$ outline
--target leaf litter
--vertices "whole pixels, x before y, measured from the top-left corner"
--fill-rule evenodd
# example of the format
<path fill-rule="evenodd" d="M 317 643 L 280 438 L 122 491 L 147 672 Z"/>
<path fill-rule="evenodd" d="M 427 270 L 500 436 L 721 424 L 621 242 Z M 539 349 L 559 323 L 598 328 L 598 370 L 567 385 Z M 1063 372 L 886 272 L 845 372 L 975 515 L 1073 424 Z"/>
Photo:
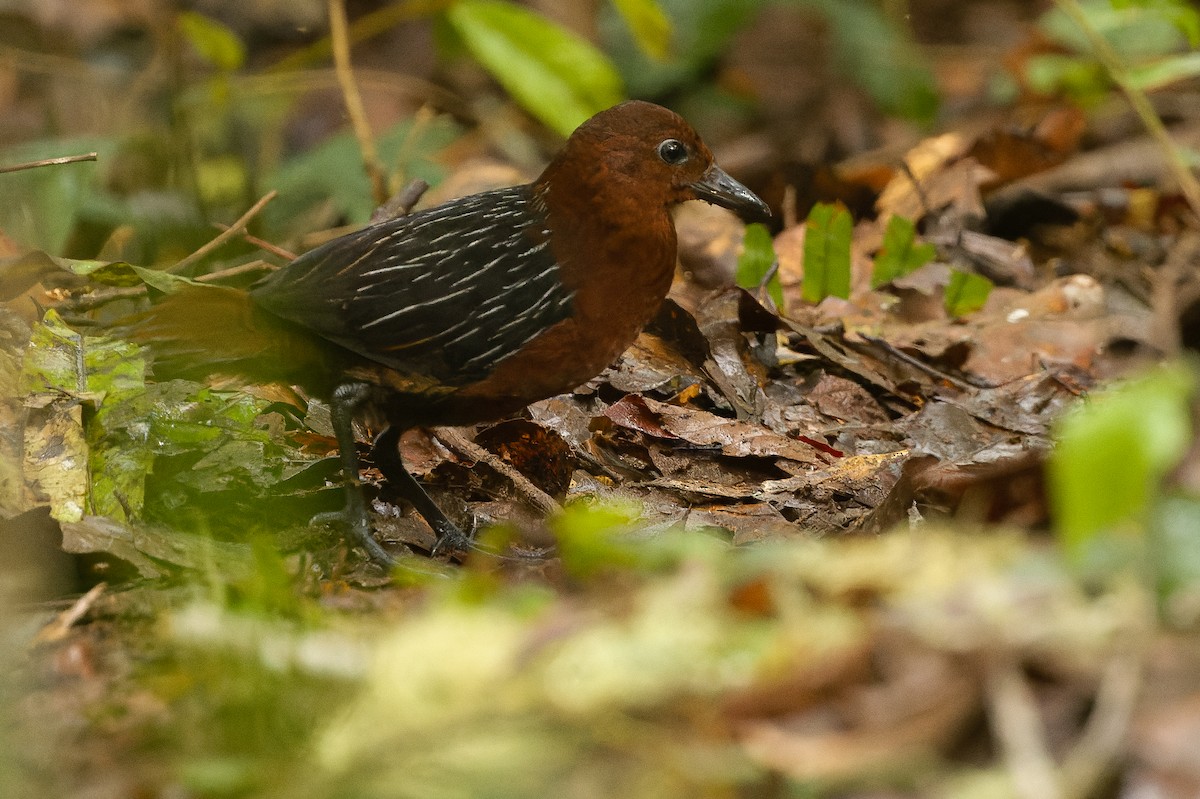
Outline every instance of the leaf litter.
<path fill-rule="evenodd" d="M 876 214 L 853 227 L 847 296 L 804 302 L 806 227 L 799 223 L 774 234 L 781 294 L 730 287 L 741 224 L 717 213 L 681 230 L 685 271 L 656 321 L 615 366 L 573 393 L 537 403 L 520 417 L 466 432 L 496 462 L 459 449 L 436 431 L 409 431 L 403 456 L 450 514 L 479 529 L 482 549 L 458 568 L 412 554 L 389 581 L 303 521 L 340 501 L 326 410 L 309 398 L 193 383 L 144 384 L 140 357 L 95 326 L 70 327 L 52 312 L 28 325 L 16 303 L 5 309 L 3 506 L 6 518 L 48 507 L 76 568 L 113 581 L 66 638 L 0 654 L 26 681 L 13 715 L 27 726 L 50 706 L 70 753 L 45 740 L 22 747 L 23 768 L 74 796 L 97 756 L 94 732 L 131 768 L 99 785 L 100 796 L 173 789 L 198 795 L 363 796 L 532 796 L 561 785 L 560 795 L 778 795 L 780 784 L 820 794 L 869 795 L 881 783 L 898 795 L 1008 795 L 1015 754 L 1031 738 L 1053 752 L 1074 795 L 1096 794 L 1105 779 L 1077 777 L 1122 761 L 1129 783 L 1200 785 L 1195 749 L 1196 646 L 1156 619 L 1155 596 L 1126 578 L 1084 584 L 1044 535 L 1050 521 L 1043 468 L 1059 417 L 1095 387 L 1168 349 L 1156 271 L 1195 234 L 1175 211 L 1170 188 L 1153 189 L 1148 229 L 1141 196 L 1104 173 L 1129 155 L 1116 144 L 1081 154 L 1085 121 L 1062 108 L 1025 132 L 1000 127 L 928 138 L 896 164 L 844 164 L 842 180 L 871 174 Z M 124 262 L 73 262 L 28 252 L 6 262 L 0 285 L 79 320 L 82 296 L 153 282 Z M 427 551 L 433 539 L 423 521 L 395 505 L 368 464 L 381 535 L 394 548 Z M 893 218 L 914 221 L 925 255 L 904 258 L 907 273 L 876 284 L 871 270 Z M 943 301 L 957 274 L 983 277 L 991 288 L 977 310 Z M 546 521 L 497 464 L 507 464 L 566 508 Z M 1042 729 L 1005 728 L 1001 707 L 1027 704 L 1041 714 Z M 1172 595 L 1169 611 L 1185 631 L 1197 617 L 1194 589 Z M 1145 153 L 1121 173 L 1153 187 L 1163 168 Z M 1106 723 L 1130 731 L 1127 748 L 1101 746 Z M 28 624 L 29 613 L 5 610 L 0 621 Z M 1051 224 L 1020 225 L 1031 207 Z M 152 744 L 158 761 L 133 757 Z M 18 774 L 0 764 L 0 785 Z"/>

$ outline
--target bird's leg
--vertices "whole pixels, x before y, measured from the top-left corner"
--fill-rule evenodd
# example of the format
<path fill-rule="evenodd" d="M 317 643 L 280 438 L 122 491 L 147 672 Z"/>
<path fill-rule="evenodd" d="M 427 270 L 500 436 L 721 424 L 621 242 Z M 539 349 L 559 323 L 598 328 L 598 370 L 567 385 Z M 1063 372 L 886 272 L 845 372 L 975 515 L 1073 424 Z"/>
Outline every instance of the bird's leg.
<path fill-rule="evenodd" d="M 398 446 L 403 429 L 392 425 L 381 432 L 374 441 L 372 452 L 375 465 L 401 497 L 411 503 L 417 511 L 430 525 L 438 538 L 432 553 L 466 551 L 471 545 L 471 539 L 446 516 L 404 465 Z"/>
<path fill-rule="evenodd" d="M 385 566 L 392 566 L 396 561 L 375 539 L 371 533 L 369 516 L 359 475 L 359 465 L 353 428 L 354 413 L 369 395 L 370 386 L 363 383 L 347 383 L 338 386 L 334 391 L 331 402 L 331 419 L 338 445 L 346 494 L 346 502 L 344 510 L 319 514 L 311 519 L 314 524 L 340 522 L 348 528 L 354 542 L 363 546 L 371 559 Z"/>

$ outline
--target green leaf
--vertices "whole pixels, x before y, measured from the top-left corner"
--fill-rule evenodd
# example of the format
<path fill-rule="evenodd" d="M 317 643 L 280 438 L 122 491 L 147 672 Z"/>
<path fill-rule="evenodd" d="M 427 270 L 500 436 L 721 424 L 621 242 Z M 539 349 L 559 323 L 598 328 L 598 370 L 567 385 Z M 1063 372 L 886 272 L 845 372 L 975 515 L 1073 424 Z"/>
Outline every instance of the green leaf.
<path fill-rule="evenodd" d="M 1188 403 L 1195 388 L 1195 377 L 1182 366 L 1175 366 L 1123 384 L 1098 395 L 1063 418 L 1058 427 L 1056 447 L 1049 461 L 1048 479 L 1056 533 L 1069 552 L 1078 557 L 1085 554 L 1085 549 L 1104 534 L 1122 530 L 1140 533 L 1163 476 L 1183 457 L 1193 437 Z"/>
<path fill-rule="evenodd" d="M 454 4 L 446 13 L 446 18 L 474 58 L 478 60 L 522 106 L 563 136 L 567 136 L 581 123 L 594 114 L 615 104 L 623 98 L 621 80 L 608 58 L 587 42 L 535 13 L 509 2 L 498 0 L 463 0 Z"/>
<path fill-rule="evenodd" d="M 64 394 L 98 401 L 111 392 L 121 393 L 141 388 L 144 382 L 144 364 L 137 354 L 137 347 L 127 342 L 102 337 L 84 336 L 65 324 L 56 311 L 47 311 L 42 323 L 35 325 L 23 366 L 21 393 L 41 393 Z"/>
<path fill-rule="evenodd" d="M 883 246 L 875 258 L 872 279 L 872 288 L 877 288 L 912 272 L 933 260 L 936 254 L 936 248 L 930 243 L 917 243 L 915 226 L 911 221 L 903 217 L 893 215 L 889 221 L 884 237 Z"/>
<path fill-rule="evenodd" d="M 186 285 L 200 286 L 205 284 L 187 277 L 156 269 L 152 269 L 133 265 L 132 269 L 145 284 L 165 293 L 170 293 Z"/>
<path fill-rule="evenodd" d="M 1086 0 L 1079 4 L 1089 25 L 1106 40 L 1127 63 L 1158 57 L 1175 52 L 1183 46 L 1194 30 L 1196 13 L 1193 9 L 1180 14 L 1183 5 L 1173 2 L 1140 2 L 1121 5 L 1104 0 Z M 1051 39 L 1077 53 L 1091 55 L 1092 48 L 1087 36 L 1067 13 L 1055 7 L 1038 20 L 1041 31 Z"/>
<path fill-rule="evenodd" d="M 806 222 L 806 230 L 804 242 L 804 269 L 802 296 L 805 301 L 814 305 L 830 295 L 848 299 L 850 292 L 851 242 L 853 223 L 849 212 L 840 205 L 817 203 L 810 212 Z"/>
<path fill-rule="evenodd" d="M 95 512 L 95 497 L 112 506 L 103 508 L 123 519 L 119 501 L 128 500 L 141 507 L 141 482 L 128 486 L 129 491 L 115 491 L 112 482 L 98 489 L 94 477 L 112 477 L 108 471 L 93 473 L 87 468 L 93 454 L 90 437 L 85 436 L 81 399 L 100 406 L 112 397 L 122 397 L 141 390 L 144 380 L 144 364 L 135 346 L 127 342 L 82 335 L 66 325 L 55 311 L 48 311 L 41 323 L 34 326 L 23 364 L 20 392 L 31 397 L 37 412 L 25 429 L 25 474 L 49 497 L 52 516 L 61 521 L 79 521 L 86 513 Z"/>
<path fill-rule="evenodd" d="M 566 571 L 577 578 L 590 577 L 600 572 L 617 568 L 630 568 L 639 562 L 639 546 L 629 534 L 640 514 L 633 504 L 590 504 L 586 502 L 575 502 L 567 505 L 550 523 L 558 544 L 559 553 Z"/>
<path fill-rule="evenodd" d="M 760 223 L 753 223 L 746 227 L 743 243 L 743 249 L 738 259 L 735 280 L 739 287 L 756 292 L 766 281 L 768 292 L 777 308 L 783 308 L 784 301 L 778 273 L 770 274 L 776 262 L 772 238 L 768 229 Z M 766 279 L 771 274 L 770 281 Z"/>
<path fill-rule="evenodd" d="M 1145 65 L 1129 67 L 1129 76 L 1133 85 L 1143 90 L 1152 90 L 1162 88 L 1183 80 L 1190 79 L 1200 76 L 1200 52 L 1190 52 L 1182 54 L 1170 56 Z"/>
<path fill-rule="evenodd" d="M 945 290 L 944 303 L 947 313 L 955 318 L 978 310 L 985 304 L 994 284 L 989 279 L 976 273 L 952 270 L 950 280 Z"/>
<path fill-rule="evenodd" d="M 669 53 L 672 30 L 670 22 L 660 5 L 654 0 L 613 0 L 614 5 L 628 27 L 640 49 L 651 58 L 660 61 L 665 60 Z"/>
<path fill-rule="evenodd" d="M 1026 80 L 1035 91 L 1045 94 L 1051 94 L 1061 91 L 1066 93 L 1078 103 L 1089 106 L 1095 105 L 1105 97 L 1111 86 L 1111 81 L 1102 66 L 1090 59 L 1060 54 L 1042 54 L 1028 58 L 1024 69 Z"/>
<path fill-rule="evenodd" d="M 180 33 L 201 57 L 221 71 L 229 72 L 239 69 L 245 62 L 245 46 L 239 37 L 229 28 L 216 20 L 191 11 L 182 11 L 177 18 L 177 25 Z"/>

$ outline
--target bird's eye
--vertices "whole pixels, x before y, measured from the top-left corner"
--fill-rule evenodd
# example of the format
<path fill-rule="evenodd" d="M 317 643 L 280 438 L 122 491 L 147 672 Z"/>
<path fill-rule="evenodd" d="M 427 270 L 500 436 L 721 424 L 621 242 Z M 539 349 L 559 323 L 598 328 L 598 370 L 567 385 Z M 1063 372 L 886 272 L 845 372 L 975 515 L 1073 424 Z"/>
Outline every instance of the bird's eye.
<path fill-rule="evenodd" d="M 672 165 L 678 165 L 683 163 L 688 159 L 689 155 L 687 148 L 683 143 L 675 139 L 667 139 L 659 144 L 657 150 L 660 157 L 665 163 Z"/>

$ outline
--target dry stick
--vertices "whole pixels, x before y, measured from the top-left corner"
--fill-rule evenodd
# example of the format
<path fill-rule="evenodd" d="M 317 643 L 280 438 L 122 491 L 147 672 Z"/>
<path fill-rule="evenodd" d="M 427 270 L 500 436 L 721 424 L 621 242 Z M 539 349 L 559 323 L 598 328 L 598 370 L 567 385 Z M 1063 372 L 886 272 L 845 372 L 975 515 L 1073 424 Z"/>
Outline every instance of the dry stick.
<path fill-rule="evenodd" d="M 277 196 L 277 192 L 273 190 L 262 197 L 231 226 L 191 254 L 164 271 L 171 273 L 177 273 L 199 260 L 228 241 L 239 236 L 253 218 L 272 200 Z"/>
<path fill-rule="evenodd" d="M 1162 149 L 1171 172 L 1195 216 L 1200 220 L 1200 184 L 1191 170 L 1180 148 L 1176 145 L 1146 94 L 1134 84 L 1121 58 L 1106 39 L 1091 25 L 1077 0 L 1055 0 L 1056 5 L 1067 14 L 1087 38 L 1097 58 L 1129 102 L 1137 115 L 1152 137 Z"/>
<path fill-rule="evenodd" d="M 92 152 L 85 154 L 53 158 L 7 166 L 0 166 L 0 173 L 7 173 L 47 166 L 66 164 L 89 161 L 98 161 L 98 152 Z"/>
<path fill-rule="evenodd" d="M 55 642 L 65 637 L 72 626 L 76 623 L 88 612 L 95 602 L 106 589 L 106 583 L 100 582 L 92 588 L 38 632 L 32 641 L 37 644 Z"/>
<path fill-rule="evenodd" d="M 506 461 L 466 437 L 459 428 L 439 426 L 430 430 L 448 446 L 474 461 L 486 463 L 500 474 L 512 482 L 517 491 L 533 506 L 546 515 L 560 512 L 562 508 L 556 500 L 531 482 L 527 477 Z"/>
<path fill-rule="evenodd" d="M 115 301 L 140 298 L 147 293 L 147 286 L 139 286 L 118 288 L 96 291 L 71 298 L 60 305 L 71 313 L 91 310 Z M 273 271 L 279 268 L 273 264 L 259 259 L 199 276 L 195 280 L 202 283 L 210 283 L 249 272 L 262 271 Z"/>
<path fill-rule="evenodd" d="M 288 261 L 294 260 L 298 255 L 286 249 L 265 240 L 257 237 L 243 230 L 240 235 L 244 240 L 256 247 Z M 218 223 L 214 226 L 223 231 L 231 230 L 232 227 Z"/>
<path fill-rule="evenodd" d="M 383 205 L 379 206 L 372 215 L 371 222 L 375 223 L 387 221 L 408 215 L 429 187 L 429 184 L 421 179 L 414 179 Z"/>
<path fill-rule="evenodd" d="M 985 681 L 989 723 L 1000 746 L 1015 793 L 1021 799 L 1062 799 L 1063 795 L 1054 761 L 1048 751 L 1036 700 L 1012 652 L 997 652 L 991 654 L 985 667 Z"/>
<path fill-rule="evenodd" d="M 201 275 L 194 279 L 198 282 L 206 283 L 215 282 L 242 274 L 260 271 L 275 271 L 280 267 L 260 259 L 256 260 Z"/>
<path fill-rule="evenodd" d="M 382 205 L 388 198 L 386 177 L 379 160 L 378 153 L 357 85 L 354 79 L 350 58 L 350 49 L 344 0 L 328 0 L 330 31 L 336 74 L 346 107 L 359 147 L 364 166 L 370 179 L 375 203 Z"/>
<path fill-rule="evenodd" d="M 904 352 L 882 338 L 862 333 L 860 337 L 869 344 L 883 350 L 885 354 L 910 366 L 936 379 L 942 380 L 961 390 L 968 391 L 979 389 L 997 388 L 999 384 L 993 385 L 984 381 L 975 382 L 965 381 L 936 368 Z"/>

